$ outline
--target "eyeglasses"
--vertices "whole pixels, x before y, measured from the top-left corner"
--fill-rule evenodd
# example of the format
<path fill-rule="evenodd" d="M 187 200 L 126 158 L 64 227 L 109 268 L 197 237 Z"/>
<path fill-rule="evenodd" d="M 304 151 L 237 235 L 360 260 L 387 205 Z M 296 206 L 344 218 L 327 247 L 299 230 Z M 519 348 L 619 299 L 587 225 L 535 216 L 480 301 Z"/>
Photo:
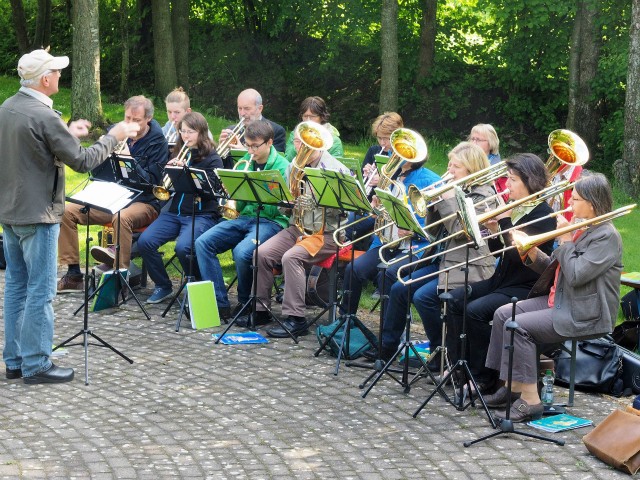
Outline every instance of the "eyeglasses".
<path fill-rule="evenodd" d="M 248 151 L 249 150 L 255 151 L 257 150 L 262 146 L 268 142 L 265 141 L 257 145 L 251 145 L 247 144 L 245 145 Z"/>
<path fill-rule="evenodd" d="M 315 115 L 311 114 L 309 115 L 303 115 L 302 118 L 305 121 L 315 119 L 319 119 L 320 117 L 319 115 Z"/>
<path fill-rule="evenodd" d="M 180 129 L 179 132 L 181 134 L 185 134 L 189 135 L 197 133 L 196 131 L 192 130 Z"/>
<path fill-rule="evenodd" d="M 471 137 L 470 140 L 471 142 L 476 143 L 484 142 L 488 142 L 488 140 L 479 138 L 477 137 Z"/>

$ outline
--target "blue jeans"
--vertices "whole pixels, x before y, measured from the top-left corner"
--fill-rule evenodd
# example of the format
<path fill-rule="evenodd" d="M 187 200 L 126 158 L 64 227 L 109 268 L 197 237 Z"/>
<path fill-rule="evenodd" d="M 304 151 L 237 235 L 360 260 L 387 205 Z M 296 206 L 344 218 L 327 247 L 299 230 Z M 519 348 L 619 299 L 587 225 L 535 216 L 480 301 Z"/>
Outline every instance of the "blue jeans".
<path fill-rule="evenodd" d="M 3 358 L 8 369 L 22 369 L 23 377 L 29 377 L 48 369 L 51 365 L 50 357 L 52 349 L 54 328 L 54 314 L 52 302 L 56 294 L 57 264 L 57 245 L 60 228 L 59 224 L 5 225 L 3 236 L 4 251 L 7 263 L 5 279 L 4 305 L 5 339 Z"/>
<path fill-rule="evenodd" d="M 413 301 L 417 308 L 423 322 L 424 327 L 433 349 L 434 341 L 438 347 L 441 343 L 441 329 L 431 328 L 436 320 L 440 320 L 439 299 L 435 294 L 435 302 L 426 309 L 422 308 L 422 301 L 419 309 L 416 300 L 421 300 L 424 294 L 437 291 L 438 277 L 436 276 L 409 285 L 405 285 L 398 281 L 393 284 L 390 290 L 388 305 L 384 317 L 382 339 L 383 348 L 393 349 L 397 347 L 406 325 L 406 316 L 409 303 L 409 289 L 410 287 Z M 439 264 L 435 263 L 417 269 L 411 274 L 411 278 L 417 278 L 437 271 Z"/>
<path fill-rule="evenodd" d="M 162 212 L 140 236 L 138 240 L 138 248 L 147 268 L 150 277 L 154 282 L 156 287 L 167 289 L 172 288 L 172 283 L 165 269 L 162 256 L 158 251 L 159 247 L 172 240 L 176 239 L 175 252 L 185 273 L 189 273 L 189 257 L 191 253 L 191 239 L 192 217 L 188 215 L 184 216 L 169 212 Z M 194 235 L 196 239 L 206 231 L 216 225 L 216 221 L 209 215 L 195 215 Z M 195 278 L 199 278 L 198 265 L 194 258 L 192 274 Z"/>
<path fill-rule="evenodd" d="M 237 219 L 221 222 L 201 236 L 196 242 L 196 253 L 201 274 L 203 280 L 209 280 L 213 282 L 218 308 L 231 307 L 224 283 L 222 271 L 217 255 L 231 249 L 237 273 L 237 294 L 239 303 L 244 303 L 249 300 L 253 281 L 252 269 L 253 257 L 255 249 L 256 230 L 258 226 L 256 217 L 241 216 Z M 259 241 L 261 245 L 282 230 L 281 226 L 272 220 L 260 218 L 259 227 Z"/>

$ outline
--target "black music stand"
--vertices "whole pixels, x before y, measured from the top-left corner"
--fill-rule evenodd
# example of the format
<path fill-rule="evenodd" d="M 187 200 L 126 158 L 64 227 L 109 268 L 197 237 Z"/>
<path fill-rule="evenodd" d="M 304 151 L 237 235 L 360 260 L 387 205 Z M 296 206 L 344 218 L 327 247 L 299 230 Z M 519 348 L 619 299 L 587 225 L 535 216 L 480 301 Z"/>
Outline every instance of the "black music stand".
<path fill-rule="evenodd" d="M 404 388 L 404 392 L 408 393 L 412 384 L 419 378 L 419 374 L 424 370 L 435 384 L 435 378 L 429 369 L 424 359 L 419 353 L 410 338 L 411 326 L 411 285 L 409 285 L 405 330 L 405 337 L 395 353 L 386 363 L 382 364 L 382 360 L 376 360 L 376 365 L 377 374 L 369 386 L 362 395 L 364 399 L 385 373 Z M 418 223 L 412 210 L 399 199 L 389 192 L 376 188 L 375 192 L 387 212 L 393 221 L 399 228 L 410 231 L 415 235 L 424 238 L 426 234 L 422 226 Z M 400 380 L 392 374 L 397 372 L 391 366 L 398 354 L 403 353 L 405 359 Z M 409 381 L 409 360 L 411 352 L 418 359 L 421 364 L 417 374 Z M 409 241 L 408 259 L 411 264 L 413 256 L 413 235 Z M 440 388 L 436 388 L 442 395 L 448 399 L 445 392 Z M 410 270 L 409 279 L 411 279 L 412 272 Z"/>
<path fill-rule="evenodd" d="M 463 375 L 464 381 L 460 382 L 458 395 L 454 395 L 454 402 L 448 401 L 461 412 L 471 405 L 475 406 L 474 394 L 478 397 L 491 424 L 495 429 L 496 425 L 476 382 L 470 370 L 466 357 L 466 318 L 469 288 L 469 281 L 468 277 L 470 260 L 469 256 L 471 248 L 476 249 L 485 244 L 479 229 L 472 199 L 466 198 L 461 188 L 455 186 L 455 193 L 459 207 L 458 214 L 461 224 L 465 226 L 464 230 L 470 241 L 466 245 L 466 253 L 464 270 L 463 303 L 463 313 L 462 330 L 460 336 L 460 353 L 461 357 L 445 376 L 440 381 L 434 390 L 413 414 L 414 419 L 437 392 L 441 392 L 442 388 L 456 372 Z M 469 402 L 465 404 L 464 386 L 469 393 Z M 473 393 L 471 389 L 473 385 Z"/>
<path fill-rule="evenodd" d="M 58 345 L 52 350 L 56 350 L 66 345 L 70 346 L 83 345 L 85 356 L 85 385 L 89 385 L 88 364 L 88 346 L 91 345 L 108 348 L 127 361 L 132 364 L 133 360 L 99 337 L 89 328 L 89 246 L 92 239 L 90 235 L 90 214 L 91 208 L 113 214 L 131 203 L 134 197 L 134 193 L 122 187 L 106 182 L 94 182 L 87 188 L 71 197 L 66 197 L 67 201 L 81 205 L 86 210 L 87 218 L 85 245 L 86 243 L 85 260 L 84 297 L 83 328 L 75 334 Z M 83 343 L 69 343 L 81 335 L 83 336 Z M 89 343 L 89 337 L 94 338 L 98 343 Z"/>
<path fill-rule="evenodd" d="M 254 261 L 251 267 L 253 276 L 252 290 L 250 296 L 214 343 L 218 344 L 245 311 L 249 310 L 249 328 L 255 331 L 255 318 L 257 303 L 259 302 L 268 314 L 272 318 L 287 332 L 294 342 L 298 343 L 297 337 L 285 327 L 281 319 L 274 315 L 269 308 L 257 295 L 257 281 L 259 250 L 259 236 L 260 214 L 265 205 L 282 206 L 289 206 L 293 199 L 282 175 L 279 170 L 249 171 L 219 169 L 215 172 L 228 194 L 228 199 L 253 203 L 257 204 L 257 212 Z"/>
<path fill-rule="evenodd" d="M 349 211 L 360 212 L 371 212 L 372 208 L 362 187 L 357 179 L 346 173 L 338 171 L 307 167 L 305 171 L 308 182 L 312 185 L 318 206 L 337 209 L 344 213 Z M 367 330 L 363 323 L 353 314 L 347 313 L 339 317 L 339 322 L 333 330 L 324 340 L 313 356 L 317 357 L 328 345 L 331 340 L 342 327 L 344 331 L 338 351 L 334 375 L 338 374 L 343 352 L 349 352 L 351 326 L 353 325 L 363 332 Z M 329 318 L 330 324 L 336 321 L 338 307 L 337 292 L 333 291 L 332 301 L 310 324 L 318 320 L 326 311 L 330 311 Z M 340 247 L 336 242 L 336 257 L 332 267 L 337 278 Z M 351 252 L 351 261 L 354 261 L 354 251 L 352 247 Z M 351 294 L 347 301 L 351 303 Z"/>
<path fill-rule="evenodd" d="M 187 285 L 195 280 L 193 272 L 193 265 L 195 254 L 195 220 L 196 206 L 202 197 L 207 196 L 208 198 L 215 197 L 216 195 L 205 170 L 184 166 L 178 167 L 166 166 L 165 173 L 171 180 L 175 194 L 192 194 L 191 231 L 191 239 L 188 270 L 187 275 L 183 277 L 180 287 L 167 306 L 161 315 L 164 318 Z M 179 331 L 183 316 L 186 311 L 188 303 L 188 288 L 184 297 L 180 303 L 180 312 L 176 322 L 175 331 Z"/>
<path fill-rule="evenodd" d="M 483 437 L 470 441 L 464 442 L 463 446 L 468 447 L 474 444 L 502 434 L 510 433 L 554 443 L 558 445 L 563 446 L 565 442 L 561 439 L 555 439 L 535 434 L 515 430 L 513 421 L 510 420 L 511 397 L 512 387 L 512 372 L 513 366 L 514 338 L 515 330 L 520 327 L 515 320 L 517 297 L 511 298 L 512 306 L 512 315 L 511 320 L 506 323 L 505 327 L 510 333 L 510 343 L 503 347 L 509 351 L 507 390 L 508 390 L 506 410 L 504 419 L 498 421 L 498 426 L 499 430 L 491 433 Z"/>

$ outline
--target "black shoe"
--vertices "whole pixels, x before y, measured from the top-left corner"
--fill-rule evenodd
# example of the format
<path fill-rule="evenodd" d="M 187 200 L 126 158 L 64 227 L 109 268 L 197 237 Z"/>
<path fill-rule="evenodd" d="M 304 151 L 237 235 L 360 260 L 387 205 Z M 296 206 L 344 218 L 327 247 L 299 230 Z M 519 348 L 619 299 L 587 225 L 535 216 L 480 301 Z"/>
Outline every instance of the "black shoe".
<path fill-rule="evenodd" d="M 59 367 L 52 363 L 50 367 L 46 370 L 29 377 L 23 377 L 24 384 L 58 383 L 70 382 L 74 377 L 74 370 L 71 368 L 67 368 Z"/>
<path fill-rule="evenodd" d="M 309 332 L 306 320 L 304 317 L 298 317 L 290 316 L 282 322 L 282 326 L 278 325 L 267 330 L 268 336 L 276 338 L 285 338 L 291 335 L 295 337 L 305 335 L 307 335 Z"/>
<path fill-rule="evenodd" d="M 364 352 L 363 352 L 362 356 L 366 359 L 372 361 L 374 361 L 378 359 L 378 349 L 374 347 L 373 347 L 368 350 Z"/>
<path fill-rule="evenodd" d="M 271 323 L 271 317 L 267 311 L 257 311 L 254 317 L 254 327 L 261 326 Z M 235 325 L 244 328 L 249 328 L 250 322 L 250 314 L 246 314 L 241 316 L 236 320 Z"/>
<path fill-rule="evenodd" d="M 224 322 L 224 323 L 228 323 L 228 319 L 232 318 L 231 313 L 231 311 L 230 307 L 220 307 L 218 310 L 220 320 Z"/>
<path fill-rule="evenodd" d="M 8 369 L 7 367 L 6 372 L 6 378 L 10 380 L 22 378 L 22 373 L 21 369 Z"/>

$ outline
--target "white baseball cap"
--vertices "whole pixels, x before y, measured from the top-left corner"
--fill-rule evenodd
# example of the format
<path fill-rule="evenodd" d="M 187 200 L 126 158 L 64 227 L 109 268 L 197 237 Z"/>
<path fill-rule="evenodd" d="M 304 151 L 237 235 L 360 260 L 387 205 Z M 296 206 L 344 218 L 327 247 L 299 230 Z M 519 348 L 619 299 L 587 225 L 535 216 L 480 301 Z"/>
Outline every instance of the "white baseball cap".
<path fill-rule="evenodd" d="M 66 56 L 54 57 L 45 50 L 39 49 L 23 55 L 18 62 L 18 75 L 24 80 L 29 80 L 37 77 L 47 70 L 60 70 L 67 67 L 69 64 L 69 58 Z"/>

